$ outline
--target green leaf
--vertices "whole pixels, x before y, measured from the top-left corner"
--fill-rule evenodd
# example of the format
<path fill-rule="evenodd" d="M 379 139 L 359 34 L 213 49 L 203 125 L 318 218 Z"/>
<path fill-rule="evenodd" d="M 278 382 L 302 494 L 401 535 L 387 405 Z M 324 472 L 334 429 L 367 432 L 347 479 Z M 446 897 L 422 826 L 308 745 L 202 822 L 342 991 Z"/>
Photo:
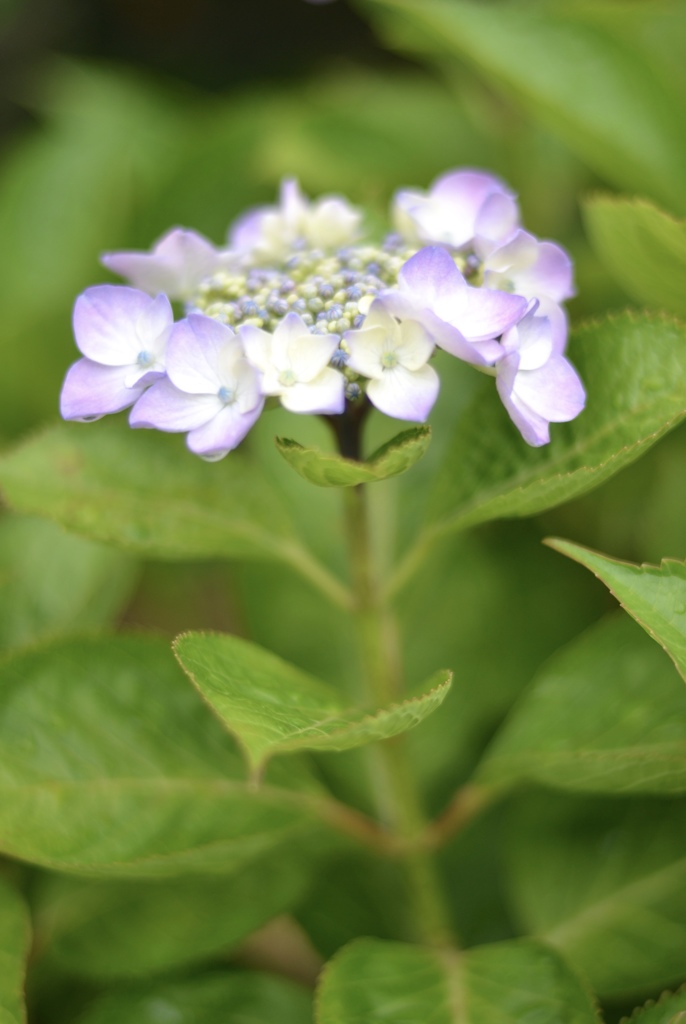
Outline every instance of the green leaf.
<path fill-rule="evenodd" d="M 603 793 L 639 793 L 674 794 L 686 792 L 686 693 L 671 665 L 630 619 L 621 613 L 604 620 L 550 659 L 515 709 L 488 752 L 476 776 L 481 783 L 507 787 L 527 779 L 565 789 Z"/>
<path fill-rule="evenodd" d="M 550 546 L 585 566 L 601 579 L 628 612 L 669 655 L 682 676 L 686 681 L 686 563 L 668 559 L 663 560 L 659 567 L 648 565 L 639 566 L 619 561 L 566 541 L 556 539 L 546 541 Z"/>
<path fill-rule="evenodd" d="M 417 725 L 442 703 L 451 685 L 452 675 L 445 671 L 437 673 L 425 686 L 422 693 L 390 707 L 367 711 L 346 706 L 337 691 L 279 658 L 270 652 L 239 638 L 224 634 L 188 633 L 176 638 L 174 649 L 181 664 L 200 693 L 239 742 L 253 771 L 259 770 L 274 754 L 303 750 L 341 751 L 396 735 Z"/>
<path fill-rule="evenodd" d="M 540 794 L 521 803 L 503 843 L 509 863 L 510 893 L 523 929 L 557 947 L 586 977 L 601 997 L 614 998 L 653 992 L 683 979 L 686 956 L 686 818 L 684 800 L 618 800 L 562 797 L 558 794 Z"/>
<path fill-rule="evenodd" d="M 588 198 L 584 204 L 585 222 L 594 247 L 609 271 L 630 296 L 643 304 L 682 316 L 686 315 L 686 296 L 683 283 L 686 272 L 686 222 L 677 220 L 646 200 L 599 195 Z"/>
<path fill-rule="evenodd" d="M 273 1024 L 310 1024 L 312 1018 L 311 997 L 302 987 L 291 982 L 255 972 L 210 975 L 180 982 L 162 983 L 156 986 L 104 996 L 97 1000 L 77 1019 L 76 1024 L 189 1024 Z"/>
<path fill-rule="evenodd" d="M 604 26 L 584 13 L 584 5 L 543 5 L 536 3 L 484 4 L 459 0 L 368 0 L 367 6 L 386 14 L 390 35 L 404 49 L 428 51 L 442 57 L 459 55 L 477 67 L 492 88 L 499 89 L 510 103 L 513 99 L 570 147 L 601 176 L 625 189 L 642 191 L 680 210 L 686 210 L 686 147 L 681 122 L 683 113 L 681 92 L 662 77 L 640 46 L 620 37 L 611 24 Z"/>
<path fill-rule="evenodd" d="M 0 485 L 9 504 L 20 511 L 52 518 L 74 532 L 154 557 L 187 559 L 216 557 L 277 558 L 291 556 L 290 546 L 295 543 L 293 529 L 277 493 L 242 453 L 234 453 L 221 464 L 209 465 L 184 449 L 181 439 L 149 431 L 132 431 L 116 421 L 93 424 L 62 424 L 32 438 L 0 458 Z"/>
<path fill-rule="evenodd" d="M 574 422 L 554 427 L 552 443 L 541 448 L 527 447 L 505 413 L 495 393 L 478 399 L 460 420 L 432 499 L 430 533 L 441 534 L 501 517 L 533 515 L 589 491 L 640 456 L 686 415 L 686 328 L 657 316 L 624 313 L 581 328 L 573 335 L 570 354 L 581 375 L 588 393 L 588 406 Z"/>
<path fill-rule="evenodd" d="M 676 993 L 664 993 L 657 1002 L 651 1000 L 644 1006 L 636 1009 L 630 1019 L 631 1024 L 683 1024 L 686 1019 L 686 988 L 683 988 Z"/>
<path fill-rule="evenodd" d="M 99 544 L 71 535 L 49 521 L 7 515 L 0 522 L 0 648 L 22 645 L 70 630 L 96 628 L 112 621 L 130 596 L 135 574 L 135 564 L 132 559 Z"/>
<path fill-rule="evenodd" d="M 218 879 L 176 879 L 172 881 L 88 881 L 54 875 L 47 876 L 37 894 L 37 929 L 40 946 L 51 963 L 68 974 L 101 979 L 110 979 L 143 976 L 199 962 L 219 953 L 225 954 L 270 920 L 294 907 L 303 896 L 313 864 L 299 849 L 295 855 L 262 858 L 229 876 Z"/>
<path fill-rule="evenodd" d="M 0 667 L 0 849 L 7 854 L 44 866 L 79 874 L 140 877 L 229 872 L 282 845 L 316 839 L 312 818 L 297 793 L 267 785 L 255 793 L 242 778 L 241 762 L 227 735 L 188 685 L 164 641 L 139 637 L 66 640 L 6 658 Z"/>
<path fill-rule="evenodd" d="M 425 453 L 431 440 L 431 427 L 421 426 L 403 431 L 376 451 L 368 460 L 360 462 L 332 453 L 323 452 L 316 449 L 307 449 L 295 441 L 285 438 L 276 438 L 277 449 L 287 462 L 303 477 L 312 483 L 324 487 L 346 487 L 383 480 L 407 472 Z"/>
<path fill-rule="evenodd" d="M 23 997 L 26 962 L 29 951 L 31 935 L 29 913 L 19 894 L 4 880 L 0 877 L 0 1024 L 26 1024 L 26 1011 Z"/>
<path fill-rule="evenodd" d="M 590 996 L 564 962 L 549 948 L 529 941 L 511 942 L 476 948 L 461 954 L 369 939 L 360 939 L 346 947 L 330 961 L 320 979 L 317 1024 L 461 1024 L 515 1024 L 528 1020 L 543 1024 L 591 1024 L 598 1021 Z"/>

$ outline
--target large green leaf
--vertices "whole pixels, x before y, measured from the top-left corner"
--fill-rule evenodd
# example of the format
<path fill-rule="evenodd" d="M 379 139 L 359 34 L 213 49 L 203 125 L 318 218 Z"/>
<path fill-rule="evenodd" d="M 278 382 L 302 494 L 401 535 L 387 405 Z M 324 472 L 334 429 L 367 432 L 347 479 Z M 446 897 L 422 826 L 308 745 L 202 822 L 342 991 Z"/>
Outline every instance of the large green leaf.
<path fill-rule="evenodd" d="M 616 560 L 571 543 L 557 539 L 548 542 L 552 547 L 588 568 L 605 583 L 622 605 L 668 654 L 682 676 L 686 680 L 686 563 L 665 558 L 659 567 L 647 565 L 639 566 Z"/>
<path fill-rule="evenodd" d="M 320 981 L 317 1024 L 492 1024 L 519 1024 L 526 1020 L 549 1024 L 592 1024 L 598 1020 L 591 998 L 564 962 L 551 949 L 529 941 L 504 943 L 476 948 L 463 954 L 361 938 L 345 947 L 326 967 Z"/>
<path fill-rule="evenodd" d="M 97 1000 L 77 1019 L 76 1024 L 169 1024 L 252 1024 L 310 1024 L 312 1011 L 310 995 L 302 987 L 291 982 L 255 972 L 249 973 L 215 974 L 179 982 L 162 983 L 152 987 L 104 996 Z"/>
<path fill-rule="evenodd" d="M 40 946 L 53 964 L 66 973 L 101 979 L 141 976 L 170 970 L 229 951 L 270 919 L 293 908 L 303 896 L 312 864 L 302 850 L 295 856 L 285 856 L 281 850 L 274 856 L 260 859 L 229 876 L 216 879 L 175 879 L 171 881 L 90 881 L 54 875 L 47 876 L 37 895 L 37 930 Z"/>
<path fill-rule="evenodd" d="M 135 562 L 125 554 L 68 533 L 50 521 L 6 515 L 0 522 L 0 647 L 14 647 L 70 630 L 101 626 L 113 620 L 130 594 L 135 574 Z"/>
<path fill-rule="evenodd" d="M 414 727 L 441 704 L 451 685 L 451 672 L 441 672 L 428 682 L 419 696 L 412 696 L 400 703 L 372 711 L 346 706 L 337 691 L 266 650 L 239 638 L 222 634 L 188 633 L 176 639 L 174 648 L 181 664 L 201 694 L 239 741 L 253 770 L 258 770 L 272 755 L 302 749 L 340 751 L 390 737 Z"/>
<path fill-rule="evenodd" d="M 574 334 L 569 354 L 580 372 L 588 393 L 588 406 L 573 423 L 553 427 L 553 442 L 542 448 L 527 447 L 504 412 L 495 393 L 483 396 L 461 417 L 432 499 L 430 532 L 439 534 L 496 518 L 531 515 L 564 502 L 593 488 L 641 455 L 686 415 L 686 328 L 659 317 L 626 313 L 581 328 Z"/>
<path fill-rule="evenodd" d="M 404 48 L 432 52 L 440 57 L 460 55 L 486 76 L 489 83 L 541 121 L 603 177 L 626 189 L 642 191 L 680 210 L 686 210 L 686 143 L 682 129 L 682 95 L 668 81 L 662 80 L 648 54 L 613 30 L 613 23 L 605 25 L 584 14 L 584 4 L 501 3 L 494 5 L 462 0 L 369 0 L 364 5 L 385 15 L 391 35 Z M 678 23 L 683 44 L 684 22 Z"/>
<path fill-rule="evenodd" d="M 648 306 L 665 310 L 681 316 L 686 315 L 686 298 L 683 283 L 686 272 L 686 222 L 677 220 L 646 200 L 599 195 L 590 198 L 584 203 L 585 220 L 595 249 L 609 271 L 630 296 Z"/>
<path fill-rule="evenodd" d="M 23 995 L 26 961 L 28 956 L 30 941 L 30 921 L 28 911 L 19 895 L 7 882 L 0 878 L 0 1024 L 26 1024 L 26 1012 Z"/>
<path fill-rule="evenodd" d="M 682 989 L 676 993 L 665 993 L 657 1002 L 650 1000 L 644 1007 L 638 1008 L 630 1018 L 632 1024 L 683 1024 L 686 1019 L 686 989 Z"/>
<path fill-rule="evenodd" d="M 0 668 L 0 851 L 48 867 L 83 874 L 144 877 L 209 872 L 226 873 L 285 843 L 312 836 L 312 820 L 296 793 L 266 786 L 256 793 L 243 781 L 240 760 L 227 735 L 188 685 L 164 641 L 139 637 L 63 641 L 5 659 Z"/>
<path fill-rule="evenodd" d="M 594 627 L 548 661 L 488 751 L 476 776 L 480 782 L 507 787 L 525 779 L 567 789 L 603 793 L 686 793 L 686 693 L 668 660 L 628 617 L 620 613 Z"/>
<path fill-rule="evenodd" d="M 95 424 L 62 424 L 32 438 L 0 458 L 0 484 L 9 503 L 20 511 L 46 516 L 83 535 L 156 557 L 171 558 L 233 557 L 290 558 L 295 542 L 291 523 L 275 491 L 252 464 L 240 453 L 234 453 L 221 464 L 209 465 L 185 450 L 181 439 L 154 432 L 129 430 L 122 423 L 109 421 Z"/>
<path fill-rule="evenodd" d="M 431 439 L 431 427 L 421 426 L 404 431 L 385 444 L 365 461 L 356 461 L 339 455 L 306 448 L 294 441 L 286 438 L 276 438 L 277 449 L 284 458 L 302 477 L 319 486 L 328 487 L 347 487 L 379 481 L 405 473 L 424 455 Z"/>
<path fill-rule="evenodd" d="M 602 996 L 615 997 L 653 992 L 683 980 L 686 955 L 686 808 L 683 800 L 612 801 L 607 799 L 592 800 L 543 794 L 525 800 L 514 816 L 503 846 L 509 859 L 511 896 L 523 928 L 559 948 Z"/>

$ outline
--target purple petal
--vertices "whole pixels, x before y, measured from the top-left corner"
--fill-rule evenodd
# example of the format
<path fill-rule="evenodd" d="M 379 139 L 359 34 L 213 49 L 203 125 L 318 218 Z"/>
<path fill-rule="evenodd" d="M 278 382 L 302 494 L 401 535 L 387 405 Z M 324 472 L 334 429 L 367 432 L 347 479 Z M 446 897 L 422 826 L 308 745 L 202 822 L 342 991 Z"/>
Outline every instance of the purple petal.
<path fill-rule="evenodd" d="M 260 206 L 249 210 L 235 220 L 229 229 L 227 240 L 230 247 L 240 253 L 248 252 L 255 248 L 261 239 L 263 222 L 265 215 L 273 211 L 274 207 Z"/>
<path fill-rule="evenodd" d="M 240 443 L 261 414 L 264 403 L 262 399 L 257 407 L 248 413 L 241 413 L 236 404 L 226 406 L 212 419 L 203 426 L 199 427 L 188 434 L 187 443 L 189 449 L 209 461 L 215 461 L 222 458 Z"/>
<path fill-rule="evenodd" d="M 452 302 L 467 286 L 465 280 L 446 249 L 438 246 L 430 246 L 422 249 L 408 260 L 401 269 L 398 276 L 399 292 L 410 299 L 413 307 L 433 309 L 439 303 L 447 301 Z"/>
<path fill-rule="evenodd" d="M 65 420 L 93 420 L 108 414 L 118 412 L 133 404 L 145 390 L 144 386 L 129 388 L 125 386 L 124 379 L 130 367 L 106 366 L 84 358 L 71 365 L 66 375 L 60 398 L 60 413 Z"/>
<path fill-rule="evenodd" d="M 394 418 L 418 422 L 425 421 L 438 396 L 440 381 L 437 373 L 429 364 L 416 371 L 411 371 L 399 365 L 390 370 L 386 370 L 381 378 L 370 381 L 367 388 L 367 393 L 370 400 L 380 411 Z"/>
<path fill-rule="evenodd" d="M 459 247 L 468 243 L 478 234 L 488 239 L 497 240 L 511 233 L 518 221 L 518 208 L 514 197 L 500 180 L 486 173 L 468 170 L 449 173 L 439 178 L 430 191 L 431 198 L 445 201 L 446 206 L 445 213 L 446 227 L 452 246 Z"/>
<path fill-rule="evenodd" d="M 240 339 L 229 327 L 209 317 L 198 314 L 192 314 L 174 326 L 167 346 L 167 372 L 170 379 L 180 390 L 195 394 L 215 394 L 224 382 L 224 375 L 228 366 L 244 357 Z"/>
<path fill-rule="evenodd" d="M 544 366 L 532 371 L 520 371 L 514 384 L 514 392 L 519 400 L 525 403 L 533 411 L 551 422 L 565 422 L 573 419 L 583 410 L 585 403 L 585 391 L 574 368 L 564 357 L 553 355 Z"/>
<path fill-rule="evenodd" d="M 100 258 L 104 266 L 127 279 L 136 287 L 152 295 L 163 292 L 173 299 L 187 299 L 201 281 L 215 271 L 227 259 L 227 254 L 220 253 L 206 238 L 196 232 L 175 227 L 158 241 L 151 252 L 126 251 L 105 254 Z"/>
<path fill-rule="evenodd" d="M 153 428 L 168 432 L 185 432 L 202 426 L 215 416 L 224 406 L 216 394 L 195 395 L 180 391 L 167 378 L 155 384 L 140 397 L 131 412 L 129 422 L 132 427 Z"/>
<path fill-rule="evenodd" d="M 527 300 L 521 296 L 491 289 L 467 287 L 464 304 L 459 313 L 459 320 L 453 323 L 470 342 L 486 341 L 497 337 L 522 318 L 528 305 Z"/>
<path fill-rule="evenodd" d="M 529 445 L 536 447 L 549 443 L 550 439 L 549 426 L 549 421 L 535 412 L 519 399 L 513 390 L 519 365 L 519 356 L 517 352 L 512 352 L 502 359 L 498 366 L 498 373 L 496 381 L 496 386 L 501 399 L 511 419 Z"/>
<path fill-rule="evenodd" d="M 561 247 L 551 242 L 540 242 L 538 248 L 537 259 L 532 265 L 513 276 L 516 289 L 529 297 L 547 297 L 558 303 L 570 298 L 575 294 L 573 284 L 573 268 L 571 259 Z"/>
<path fill-rule="evenodd" d="M 76 301 L 73 317 L 73 326 L 77 346 L 84 355 L 96 362 L 111 366 L 134 365 L 140 352 L 154 346 L 160 337 L 173 322 L 173 314 L 168 299 L 163 294 L 154 299 L 144 292 L 124 286 L 112 285 L 103 285 L 88 288 Z"/>
<path fill-rule="evenodd" d="M 475 221 L 474 236 L 478 241 L 476 247 L 483 253 L 484 249 L 490 247 L 507 239 L 516 231 L 519 219 L 519 212 L 516 200 L 510 194 L 503 192 L 496 192 L 488 197 L 482 206 Z"/>

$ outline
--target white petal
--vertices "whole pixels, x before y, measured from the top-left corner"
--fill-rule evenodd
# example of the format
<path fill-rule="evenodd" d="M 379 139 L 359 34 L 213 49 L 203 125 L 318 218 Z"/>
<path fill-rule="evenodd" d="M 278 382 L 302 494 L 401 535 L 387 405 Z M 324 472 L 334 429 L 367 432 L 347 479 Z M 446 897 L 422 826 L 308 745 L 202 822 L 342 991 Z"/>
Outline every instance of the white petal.
<path fill-rule="evenodd" d="M 385 371 L 381 379 L 370 381 L 367 391 L 370 401 L 385 414 L 395 418 L 413 421 L 424 422 L 435 402 L 439 392 L 440 382 L 436 371 L 430 365 L 425 365 L 420 370 L 410 371 L 401 366 Z"/>
<path fill-rule="evenodd" d="M 350 351 L 348 366 L 355 372 L 369 378 L 379 378 L 383 375 L 382 356 L 386 350 L 388 335 L 386 330 L 381 324 L 367 328 L 366 326 L 358 330 L 345 332 L 344 339 Z"/>
<path fill-rule="evenodd" d="M 183 432 L 200 427 L 214 417 L 223 408 L 223 404 L 216 394 L 190 394 L 179 390 L 166 378 L 154 385 L 142 395 L 132 410 L 129 421 L 131 426 L 153 428 L 168 432 Z"/>
<path fill-rule="evenodd" d="M 280 369 L 291 369 L 300 383 L 308 383 L 316 378 L 328 364 L 339 342 L 339 336 L 334 334 L 321 335 L 312 333 L 297 313 L 288 313 L 275 330 L 273 345 L 274 364 Z"/>
<path fill-rule="evenodd" d="M 399 342 L 395 348 L 395 352 L 401 365 L 411 371 L 416 371 L 426 364 L 434 349 L 434 343 L 430 335 L 422 324 L 414 320 L 403 320 L 399 326 Z"/>
<path fill-rule="evenodd" d="M 343 412 L 345 405 L 345 380 L 342 374 L 332 368 L 327 367 L 315 379 L 308 383 L 299 383 L 282 390 L 281 401 L 284 407 L 292 412 L 305 413 L 334 414 Z"/>
<path fill-rule="evenodd" d="M 240 325 L 238 330 L 246 355 L 251 364 L 264 374 L 272 365 L 272 346 L 273 334 L 251 325 Z"/>

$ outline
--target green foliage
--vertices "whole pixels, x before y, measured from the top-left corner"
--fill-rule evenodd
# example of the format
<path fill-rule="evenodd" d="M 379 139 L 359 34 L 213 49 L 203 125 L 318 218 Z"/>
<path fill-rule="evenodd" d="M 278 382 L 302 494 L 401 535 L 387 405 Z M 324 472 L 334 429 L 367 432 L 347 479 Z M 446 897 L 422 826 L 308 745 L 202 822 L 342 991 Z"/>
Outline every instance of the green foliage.
<path fill-rule="evenodd" d="M 9 854 L 45 866 L 87 875 L 149 877 L 210 872 L 227 873 L 278 847 L 313 835 L 311 815 L 287 791 L 267 787 L 256 793 L 242 780 L 241 763 L 224 731 L 191 690 L 163 640 L 124 636 L 114 639 L 65 640 L 5 659 L 0 669 L 0 849 Z"/>
<path fill-rule="evenodd" d="M 361 939 L 348 946 L 331 961 L 320 980 L 317 1024 L 366 1024 L 460 1024 L 467 1019 L 473 1024 L 513 1024 L 530 1019 L 546 1024 L 590 1024 L 598 1021 L 591 999 L 577 978 L 552 950 L 532 942 L 513 942 L 481 947 L 461 955 L 451 952 L 365 939 Z"/>
<path fill-rule="evenodd" d="M 46 520 L 7 516 L 0 523 L 0 647 L 7 648 L 25 644 L 71 630 L 94 628 L 110 623 L 130 596 L 135 572 L 134 561 L 120 552 L 72 535 Z"/>
<path fill-rule="evenodd" d="M 21 511 L 49 516 L 64 526 L 87 537 L 160 558 L 196 558 L 223 557 L 270 558 L 291 557 L 291 547 L 295 542 L 294 528 L 279 496 L 253 463 L 237 454 L 213 471 L 184 449 L 180 439 L 149 431 L 133 432 L 120 423 L 109 422 L 95 425 L 62 424 L 32 438 L 0 459 L 0 484 L 9 503 Z"/>
<path fill-rule="evenodd" d="M 677 794 L 686 792 L 686 692 L 666 658 L 625 615 L 618 615 L 601 622 L 550 660 L 517 706 L 477 772 L 478 781 L 498 786 L 508 786 L 524 780 L 585 792 Z"/>
<path fill-rule="evenodd" d="M 615 26 L 622 16 L 594 19 L 593 5 L 567 3 L 507 2 L 484 4 L 468 0 L 365 0 L 372 14 L 382 12 L 381 23 L 401 49 L 428 53 L 442 61 L 458 56 L 477 68 L 490 85 L 544 124 L 601 176 L 622 188 L 641 191 L 681 211 L 686 211 L 686 140 L 682 129 L 683 93 L 672 78 L 664 78 L 660 54 L 654 55 L 637 39 L 617 32 Z M 686 21 L 677 19 L 673 28 L 683 43 L 686 36 Z"/>
<path fill-rule="evenodd" d="M 686 271 L 686 223 L 675 219 L 647 200 L 597 195 L 586 200 L 584 207 L 585 218 L 592 243 L 606 267 L 628 294 L 640 303 L 682 316 L 686 315 L 686 299 L 683 282 Z"/>
<path fill-rule="evenodd" d="M 622 605 L 636 620 L 668 653 L 682 677 L 686 680 L 686 565 L 682 562 L 665 559 L 659 567 L 647 565 L 637 566 L 615 560 L 565 541 L 555 540 L 548 542 L 552 547 L 584 565 L 603 581 Z"/>
<path fill-rule="evenodd" d="M 311 1024 L 311 999 L 303 987 L 261 973 L 245 973 L 209 975 L 176 983 L 168 982 L 145 988 L 102 997 L 79 1016 L 75 1024 L 160 1024 L 168 1021 L 177 1024 L 226 1024 L 229 1020 L 239 1024 Z"/>
<path fill-rule="evenodd" d="M 303 896 L 313 863 L 303 852 L 296 858 L 283 856 L 282 850 L 274 856 L 264 857 L 222 878 L 175 879 L 170 881 L 89 881 L 54 875 L 46 876 L 35 899 L 38 914 L 37 927 L 40 944 L 53 966 L 73 975 L 105 980 L 148 975 L 206 960 L 214 954 L 225 954 L 273 917 L 291 910 Z"/>
<path fill-rule="evenodd" d="M 666 993 L 656 1002 L 651 1000 L 643 1007 L 637 1009 L 631 1018 L 632 1024 L 683 1024 L 686 1011 L 686 990 L 682 990 L 676 993 Z"/>
<path fill-rule="evenodd" d="M 390 737 L 414 727 L 440 706 L 451 686 L 451 672 L 440 672 L 425 684 L 420 695 L 372 712 L 346 707 L 335 690 L 258 646 L 228 635 L 188 633 L 176 639 L 174 648 L 181 664 L 203 697 L 237 738 L 253 771 L 259 770 L 274 754 L 300 750 L 343 750 Z"/>
<path fill-rule="evenodd" d="M 406 472 L 424 455 L 431 439 L 431 427 L 421 426 L 404 431 L 385 444 L 362 463 L 334 454 L 306 448 L 291 439 L 276 438 L 277 449 L 284 458 L 302 477 L 319 486 L 326 487 L 346 487 L 383 480 Z"/>
<path fill-rule="evenodd" d="M 23 996 L 26 962 L 28 955 L 31 935 L 28 911 L 18 893 L 4 880 L 0 877 L 0 1024 L 26 1024 L 26 1013 Z"/>
<path fill-rule="evenodd" d="M 683 800 L 624 801 L 567 799 L 549 795 L 526 799 L 513 817 L 505 846 L 510 865 L 510 892 L 521 923 L 528 932 L 558 947 L 585 976 L 602 997 L 641 996 L 682 980 L 686 945 L 686 820 Z"/>
<path fill-rule="evenodd" d="M 576 330 L 569 350 L 588 391 L 588 405 L 575 422 L 554 427 L 552 443 L 540 449 L 524 446 L 494 393 L 479 399 L 460 419 L 437 484 L 430 510 L 432 532 L 440 534 L 504 516 L 524 516 L 541 512 L 592 489 L 637 458 L 686 415 L 686 328 L 655 316 L 625 313 Z"/>

